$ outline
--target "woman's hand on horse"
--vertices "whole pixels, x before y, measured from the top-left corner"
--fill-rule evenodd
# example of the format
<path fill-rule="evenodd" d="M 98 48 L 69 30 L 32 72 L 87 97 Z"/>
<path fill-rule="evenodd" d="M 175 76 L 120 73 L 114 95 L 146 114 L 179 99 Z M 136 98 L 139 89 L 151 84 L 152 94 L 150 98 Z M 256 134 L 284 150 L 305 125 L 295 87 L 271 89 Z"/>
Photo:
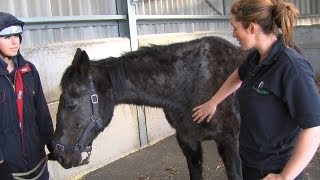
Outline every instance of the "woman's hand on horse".
<path fill-rule="evenodd" d="M 193 107 L 193 112 L 194 112 L 192 116 L 194 122 L 199 123 L 201 123 L 206 117 L 207 122 L 209 122 L 212 118 L 216 110 L 217 106 L 215 103 L 210 100 L 209 101 L 194 108 Z"/>

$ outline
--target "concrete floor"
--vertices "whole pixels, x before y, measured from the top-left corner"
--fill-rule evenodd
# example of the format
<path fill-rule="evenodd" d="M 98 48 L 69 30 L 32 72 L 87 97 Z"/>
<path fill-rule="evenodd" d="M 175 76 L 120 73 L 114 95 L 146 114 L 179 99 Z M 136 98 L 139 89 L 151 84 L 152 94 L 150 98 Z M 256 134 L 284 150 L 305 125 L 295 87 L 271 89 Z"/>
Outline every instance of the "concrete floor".
<path fill-rule="evenodd" d="M 181 180 L 185 180 L 189 179 L 186 161 L 177 143 L 175 136 L 173 135 L 153 145 L 140 150 L 116 161 L 109 164 L 88 174 L 81 179 L 86 180 L 164 180 L 168 179 Z M 202 144 L 204 153 L 203 157 L 204 161 L 204 179 L 210 179 L 223 180 L 227 179 L 222 162 L 217 152 L 215 143 L 212 141 L 207 141 Z M 305 180 L 320 180 L 320 149 L 305 171 Z"/>

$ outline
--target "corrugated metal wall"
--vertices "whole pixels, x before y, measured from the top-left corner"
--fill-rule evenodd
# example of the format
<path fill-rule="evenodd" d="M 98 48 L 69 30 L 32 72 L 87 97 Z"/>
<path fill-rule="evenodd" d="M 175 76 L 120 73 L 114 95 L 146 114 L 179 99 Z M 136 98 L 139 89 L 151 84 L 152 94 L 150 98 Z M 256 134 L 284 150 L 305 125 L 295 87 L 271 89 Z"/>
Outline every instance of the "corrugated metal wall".
<path fill-rule="evenodd" d="M 137 14 L 142 15 L 174 15 L 178 14 L 183 15 L 215 15 L 220 13 L 223 14 L 222 4 L 222 0 L 214 0 L 213 5 L 214 3 L 217 8 L 218 12 L 213 11 L 211 7 L 210 6 L 209 7 L 207 2 L 212 2 L 203 0 L 204 1 L 194 0 L 145 0 L 137 4 L 136 8 Z"/>
<path fill-rule="evenodd" d="M 98 39 L 100 38 L 119 37 L 119 21 L 108 18 L 104 20 L 99 17 L 88 19 L 90 20 L 84 20 L 83 16 L 108 15 L 117 15 L 117 0 L 0 0 L 0 11 L 9 12 L 24 20 L 26 23 L 24 35 L 24 45 L 37 45 L 58 42 L 79 40 Z M 64 18 L 62 17 L 76 17 L 68 21 L 58 21 Z M 59 19 L 53 19 L 55 18 L 61 18 Z"/>
<path fill-rule="evenodd" d="M 320 13 L 320 1 L 318 0 L 290 0 L 290 2 L 291 2 L 297 6 L 300 11 L 300 13 L 302 16 L 311 15 L 319 15 Z"/>
<path fill-rule="evenodd" d="M 221 14 L 228 15 L 231 6 L 234 0 L 140 0 L 137 6 L 137 14 L 152 15 L 156 15 L 154 14 L 161 15 L 175 14 L 186 15 L 213 15 L 221 13 Z M 288 0 L 297 6 L 300 11 L 301 15 L 319 15 L 320 11 L 320 0 Z M 213 7 L 215 8 L 213 12 Z"/>
<path fill-rule="evenodd" d="M 229 6 L 224 4 L 230 1 L 216 0 L 144 0 L 136 5 L 136 13 L 138 16 L 138 35 L 171 33 L 182 32 L 211 31 L 221 31 L 230 30 L 228 18 L 225 14 L 227 14 L 225 7 Z M 185 19 L 180 18 L 174 19 L 161 19 L 157 20 L 151 19 L 145 19 L 150 15 L 166 15 L 180 15 L 181 17 L 185 16 Z M 218 18 L 205 18 L 210 16 Z M 221 15 L 221 18 L 217 17 Z"/>
<path fill-rule="evenodd" d="M 141 0 L 136 6 L 136 13 L 140 19 L 138 19 L 138 35 L 170 33 L 179 32 L 213 31 L 221 32 L 222 31 L 231 31 L 228 16 L 230 12 L 230 8 L 234 0 Z M 298 21 L 298 25 L 320 24 L 320 4 L 319 0 L 289 0 L 298 7 L 302 18 Z M 176 19 L 164 20 L 160 18 L 160 20 L 148 19 L 146 21 L 146 17 L 152 15 L 175 15 L 177 14 L 183 16 L 190 15 L 190 17 L 183 20 Z M 197 15 L 218 16 L 224 17 L 225 18 L 199 19 L 192 17 Z"/>
<path fill-rule="evenodd" d="M 11 12 L 26 22 L 26 30 L 24 36 L 24 45 L 38 45 L 59 42 L 107 38 L 128 36 L 127 11 L 126 0 L 0 0 L 0 11 Z M 234 0 L 131 0 L 137 2 L 135 8 L 137 19 L 137 35 L 170 33 L 185 32 L 208 31 L 230 31 L 230 27 L 228 17 L 230 7 Z M 302 17 L 298 24 L 302 25 L 315 24 L 320 24 L 320 4 L 319 0 L 289 0 L 293 3 L 300 9 Z M 171 16 L 167 18 L 163 16 Z M 177 15 L 176 18 L 172 16 Z"/>

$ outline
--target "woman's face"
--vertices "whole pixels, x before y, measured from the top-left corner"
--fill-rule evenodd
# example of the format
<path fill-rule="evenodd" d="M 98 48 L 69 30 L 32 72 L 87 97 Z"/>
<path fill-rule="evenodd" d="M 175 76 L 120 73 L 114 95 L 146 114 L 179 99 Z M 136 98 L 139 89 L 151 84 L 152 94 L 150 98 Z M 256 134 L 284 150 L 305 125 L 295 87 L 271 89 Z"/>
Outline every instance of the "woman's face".
<path fill-rule="evenodd" d="M 246 50 L 253 48 L 253 44 L 251 35 L 249 28 L 244 28 L 241 22 L 236 20 L 234 16 L 234 15 L 231 14 L 230 19 L 231 24 L 233 28 L 233 37 L 235 37 L 239 43 L 241 47 L 241 49 Z"/>
<path fill-rule="evenodd" d="M 16 35 L 0 36 L 0 50 L 3 54 L 7 56 L 12 57 L 16 56 L 20 48 L 20 39 L 18 34 Z"/>

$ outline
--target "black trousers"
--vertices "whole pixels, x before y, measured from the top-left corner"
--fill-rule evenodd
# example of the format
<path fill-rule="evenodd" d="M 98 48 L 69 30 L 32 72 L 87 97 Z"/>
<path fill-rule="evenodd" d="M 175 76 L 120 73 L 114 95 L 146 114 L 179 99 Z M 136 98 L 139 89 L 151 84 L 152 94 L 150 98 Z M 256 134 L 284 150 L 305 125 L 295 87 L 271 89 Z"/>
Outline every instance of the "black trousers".
<path fill-rule="evenodd" d="M 260 180 L 266 176 L 270 173 L 274 173 L 277 174 L 281 173 L 282 169 L 272 169 L 262 170 L 247 166 L 243 163 L 242 164 L 242 170 L 243 180 Z M 299 176 L 294 179 L 296 180 L 303 180 L 303 171 Z"/>

